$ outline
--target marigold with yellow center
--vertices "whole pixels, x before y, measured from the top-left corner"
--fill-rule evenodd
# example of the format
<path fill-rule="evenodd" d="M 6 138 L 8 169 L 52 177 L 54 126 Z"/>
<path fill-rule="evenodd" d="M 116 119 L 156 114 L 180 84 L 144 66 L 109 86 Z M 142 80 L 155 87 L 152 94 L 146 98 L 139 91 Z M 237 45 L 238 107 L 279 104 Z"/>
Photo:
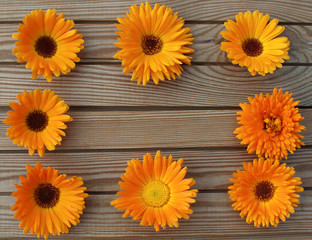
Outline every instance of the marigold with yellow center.
<path fill-rule="evenodd" d="M 52 74 L 57 77 L 60 76 L 60 73 L 66 74 L 72 70 L 75 66 L 75 62 L 79 62 L 80 60 L 77 54 L 84 48 L 83 43 L 82 35 L 77 33 L 77 29 L 71 29 L 75 26 L 73 20 L 64 20 L 64 14 L 62 13 L 57 16 L 57 13 L 55 9 L 51 10 L 49 9 L 44 14 L 44 10 L 34 10 L 23 18 L 23 24 L 19 24 L 18 33 L 11 35 L 14 39 L 19 40 L 15 43 L 16 47 L 11 51 L 17 56 L 17 62 L 26 62 L 26 69 L 33 69 L 32 78 L 35 79 L 40 75 L 46 78 L 48 82 L 52 81 Z"/>
<path fill-rule="evenodd" d="M 246 66 L 248 70 L 253 76 L 257 73 L 263 76 L 268 73 L 273 73 L 277 67 L 281 68 L 284 61 L 284 59 L 289 59 L 288 52 L 290 43 L 287 37 L 276 37 L 283 32 L 285 28 L 281 26 L 277 26 L 279 20 L 273 19 L 269 24 L 269 14 L 264 15 L 258 11 L 252 12 L 248 11 L 244 13 L 240 12 L 236 17 L 236 21 L 229 20 L 224 23 L 227 31 L 221 32 L 222 37 L 229 42 L 221 42 L 221 50 L 222 50 L 228 53 L 228 58 L 232 59 L 232 64 L 238 64 L 242 67 Z"/>
<path fill-rule="evenodd" d="M 121 197 L 110 203 L 120 210 L 125 210 L 123 217 L 132 216 L 134 220 L 141 219 L 140 224 L 144 226 L 154 226 L 155 230 L 159 232 L 160 226 L 165 229 L 167 224 L 171 227 L 179 227 L 178 219 L 183 218 L 188 219 L 193 212 L 190 208 L 190 204 L 195 202 L 194 196 L 196 197 L 198 190 L 189 188 L 195 184 L 194 178 L 184 179 L 187 171 L 186 167 L 182 169 L 183 160 L 182 158 L 177 161 L 172 161 L 172 155 L 167 158 L 158 151 L 154 159 L 148 152 L 143 158 L 143 163 L 138 159 L 134 159 L 128 162 L 128 166 L 125 173 L 120 178 L 124 181 L 119 182 L 121 189 L 117 194 Z"/>
<path fill-rule="evenodd" d="M 186 62 L 189 66 L 191 57 L 184 55 L 195 51 L 187 46 L 192 44 L 193 38 L 189 27 L 184 27 L 184 19 L 178 18 L 177 13 L 173 14 L 172 8 L 166 8 L 165 5 L 160 6 L 157 2 L 152 10 L 148 1 L 146 4 L 142 3 L 139 8 L 136 4 L 129 8 L 131 12 L 123 18 L 117 18 L 119 24 L 114 25 L 121 31 L 116 32 L 119 36 L 118 41 L 115 45 L 121 49 L 114 57 L 121 60 L 124 68 L 123 73 L 128 73 L 133 70 L 131 81 L 138 79 L 138 85 L 142 82 L 144 86 L 152 78 L 155 84 L 158 84 L 159 79 L 163 81 L 166 79 L 170 80 L 176 78 L 176 75 L 181 76 L 182 69 L 181 65 Z"/>
<path fill-rule="evenodd" d="M 280 165 L 279 161 L 274 161 L 270 159 L 259 158 L 259 160 L 255 159 L 252 163 L 243 162 L 244 170 L 242 171 L 238 170 L 232 175 L 235 177 L 229 180 L 234 184 L 229 187 L 228 195 L 233 202 L 232 206 L 236 211 L 240 211 L 240 215 L 243 219 L 246 215 L 246 222 L 250 224 L 253 222 L 255 227 L 274 225 L 275 227 L 279 224 L 279 220 L 285 221 L 290 215 L 290 213 L 294 213 L 294 207 L 298 207 L 300 194 L 299 196 L 298 192 L 302 192 L 303 188 L 297 185 L 302 184 L 300 177 L 293 177 L 295 170 L 291 167 L 287 167 L 285 163 Z"/>
<path fill-rule="evenodd" d="M 3 120 L 4 123 L 11 126 L 7 130 L 6 134 L 14 143 L 29 149 L 29 154 L 33 155 L 36 149 L 41 157 L 44 156 L 45 151 L 45 147 L 50 151 L 54 150 L 56 144 L 61 145 L 62 137 L 66 135 L 62 129 L 68 128 L 65 123 L 73 120 L 70 116 L 65 114 L 69 108 L 62 99 L 51 90 L 44 90 L 43 92 L 39 89 L 37 89 L 28 93 L 25 89 L 23 94 L 18 94 L 17 97 L 19 103 L 11 102 L 10 106 L 14 111 L 8 111 L 8 117 Z"/>
<path fill-rule="evenodd" d="M 265 97 L 262 93 L 259 96 L 255 94 L 255 98 L 249 97 L 248 99 L 250 103 L 241 103 L 240 106 L 243 110 L 236 113 L 240 116 L 237 117 L 238 123 L 243 126 L 237 127 L 234 133 L 239 140 L 242 140 L 240 144 L 248 144 L 247 150 L 250 153 L 256 152 L 259 157 L 264 155 L 265 157 L 279 160 L 288 156 L 288 151 L 292 153 L 304 143 L 300 140 L 304 137 L 298 133 L 306 129 L 299 122 L 304 119 L 296 106 L 300 102 L 298 101 L 293 102 L 292 93 L 286 92 L 284 95 L 281 88 L 278 92 L 275 87 L 271 96 L 268 92 Z"/>
<path fill-rule="evenodd" d="M 11 207 L 12 211 L 16 211 L 13 218 L 17 218 L 20 221 L 19 228 L 24 228 L 23 232 L 26 233 L 30 231 L 31 234 L 36 234 L 39 239 L 42 235 L 46 240 L 50 234 L 54 235 L 62 233 L 68 233 L 70 226 L 79 223 L 80 214 L 82 214 L 85 207 L 85 203 L 84 199 L 89 195 L 85 193 L 86 187 L 83 187 L 83 182 L 82 178 L 76 176 L 69 178 L 64 174 L 59 175 L 59 171 L 51 168 L 42 168 L 41 164 L 38 162 L 34 168 L 29 165 L 25 165 L 28 173 L 26 177 L 20 175 L 21 185 L 15 184 L 17 191 L 11 194 L 17 198 L 14 206 Z"/>

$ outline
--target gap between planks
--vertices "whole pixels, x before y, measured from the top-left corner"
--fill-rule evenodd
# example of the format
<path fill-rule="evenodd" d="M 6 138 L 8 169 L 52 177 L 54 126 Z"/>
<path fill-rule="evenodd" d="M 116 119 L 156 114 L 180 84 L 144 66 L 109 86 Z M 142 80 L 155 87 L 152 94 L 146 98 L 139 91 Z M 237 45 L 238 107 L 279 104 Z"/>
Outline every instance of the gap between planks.
<path fill-rule="evenodd" d="M 270 18 L 276 18 L 283 22 L 291 22 L 302 23 L 304 22 L 311 23 L 311 16 L 312 8 L 309 0 L 300 0 L 296 1 L 288 0 L 278 1 L 272 0 L 268 0 L 264 2 L 260 1 L 236 0 L 227 1 L 213 0 L 207 1 L 195 0 L 191 1 L 183 0 L 178 1 L 162 0 L 150 0 L 152 8 L 157 1 L 161 5 L 165 5 L 172 8 L 174 12 L 178 12 L 179 16 L 187 20 L 202 21 L 224 21 L 228 19 L 233 19 L 235 15 L 239 12 L 259 10 L 261 13 L 270 14 Z M 20 0 L 2 0 L 0 6 L 3 11 L 0 17 L 0 21 L 19 21 L 32 10 L 38 9 L 38 4 L 41 9 L 56 8 L 60 14 L 62 11 L 69 19 L 93 21 L 104 20 L 116 20 L 116 17 L 123 17 L 129 11 L 129 7 L 135 3 L 140 4 L 142 0 L 135 0 L 130 2 L 126 0 L 118 0 L 120 1 L 108 0 L 104 1 L 100 0 L 84 1 L 70 0 L 64 1 L 60 0 L 48 1 L 39 2 L 36 0 L 28 0 L 26 4 L 20 4 Z"/>
<path fill-rule="evenodd" d="M 82 20 L 76 19 L 78 20 L 71 19 L 74 20 L 75 25 L 76 24 L 118 24 L 120 23 L 116 20 Z M 222 21 L 206 20 L 185 20 L 184 22 L 186 25 L 191 24 L 224 24 L 225 21 L 228 21 L 226 20 Z M 312 22 L 299 22 L 279 21 L 279 25 L 287 25 L 306 26 L 312 26 Z M 8 21 L 4 20 L 0 20 L 0 25 L 15 24 L 13 25 L 23 24 L 23 21 L 17 20 Z M 64 18 L 67 19 L 67 17 Z"/>
<path fill-rule="evenodd" d="M 191 106 L 193 107 L 187 106 L 81 106 L 71 105 L 70 107 L 70 111 L 77 112 L 110 112 L 127 111 L 131 112 L 144 111 L 191 111 L 196 110 L 194 111 L 201 110 L 212 110 L 216 111 L 231 110 L 241 111 L 241 108 L 236 106 L 217 106 L 213 107 L 207 106 L 208 107 L 200 106 Z M 5 113 L 12 110 L 9 106 L 0 106 L 0 113 Z M 312 106 L 302 106 L 298 105 L 298 107 L 300 113 L 300 109 L 312 109 Z"/>

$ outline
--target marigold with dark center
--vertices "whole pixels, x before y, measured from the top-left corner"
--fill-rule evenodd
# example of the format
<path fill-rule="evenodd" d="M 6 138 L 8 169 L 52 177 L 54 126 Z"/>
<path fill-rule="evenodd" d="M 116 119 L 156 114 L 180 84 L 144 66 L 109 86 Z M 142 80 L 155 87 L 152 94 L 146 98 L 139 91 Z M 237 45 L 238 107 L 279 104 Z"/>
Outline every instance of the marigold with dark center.
<path fill-rule="evenodd" d="M 182 158 L 177 161 L 172 161 L 172 155 L 167 158 L 158 151 L 154 159 L 148 152 L 143 158 L 143 163 L 138 159 L 134 159 L 128 162 L 128 166 L 125 173 L 120 178 L 124 181 L 119 182 L 121 189 L 117 194 L 121 197 L 110 203 L 120 210 L 125 210 L 123 217 L 132 216 L 134 220 L 141 219 L 140 224 L 144 226 L 154 226 L 155 230 L 159 232 L 160 226 L 165 229 L 167 224 L 171 227 L 179 227 L 178 219 L 183 218 L 188 219 L 193 212 L 190 208 L 190 204 L 195 202 L 194 196 L 196 197 L 198 190 L 189 188 L 196 183 L 192 178 L 184 179 L 187 171 L 186 167 L 182 169 L 183 160 Z"/>
<path fill-rule="evenodd" d="M 8 138 L 19 146 L 23 146 L 29 149 L 29 154 L 33 155 L 36 149 L 40 156 L 44 156 L 45 151 L 45 147 L 50 151 L 54 150 L 56 144 L 61 145 L 62 137 L 66 135 L 62 129 L 68 128 L 65 123 L 73 120 L 70 116 L 65 114 L 69 108 L 62 99 L 51 90 L 44 90 L 43 92 L 39 89 L 36 90 L 29 93 L 25 90 L 24 90 L 23 94 L 16 95 L 19 103 L 11 102 L 10 106 L 14 111 L 8 111 L 9 116 L 2 121 L 9 126 L 12 126 L 7 129 L 6 135 L 10 137 Z"/>
<path fill-rule="evenodd" d="M 33 73 L 31 78 L 36 79 L 40 75 L 46 78 L 48 82 L 52 81 L 52 75 L 58 77 L 61 73 L 66 74 L 72 70 L 75 66 L 75 62 L 81 61 L 77 55 L 84 47 L 83 45 L 84 41 L 81 34 L 78 34 L 76 29 L 72 29 L 75 23 L 71 20 L 64 20 L 64 14 L 62 13 L 57 16 L 57 13 L 55 9 L 51 10 L 49 9 L 45 12 L 41 10 L 34 10 L 23 18 L 23 24 L 19 24 L 18 33 L 11 35 L 14 39 L 19 40 L 15 43 L 16 47 L 11 51 L 17 56 L 17 62 L 26 62 L 26 69 L 32 68 Z"/>
<path fill-rule="evenodd" d="M 21 185 L 15 184 L 17 191 L 11 194 L 17 199 L 14 205 L 11 209 L 16 212 L 13 217 L 16 218 L 20 221 L 19 228 L 24 228 L 23 232 L 26 233 L 30 231 L 31 234 L 36 234 L 39 239 L 42 235 L 46 240 L 50 234 L 54 235 L 62 233 L 68 233 L 70 226 L 79 223 L 80 214 L 82 214 L 85 207 L 85 203 L 84 199 L 89 195 L 85 193 L 86 187 L 81 186 L 84 184 L 82 178 L 76 176 L 69 178 L 64 174 L 59 175 L 59 171 L 51 168 L 42 168 L 41 164 L 38 162 L 34 168 L 29 165 L 25 165 L 28 173 L 26 177 L 20 175 Z"/>
<path fill-rule="evenodd" d="M 241 103 L 240 106 L 243 110 L 236 113 L 240 116 L 236 118 L 241 126 L 237 128 L 234 132 L 242 144 L 248 145 L 247 149 L 249 153 L 255 152 L 259 157 L 264 155 L 267 158 L 279 160 L 288 156 L 288 152 L 293 153 L 296 149 L 305 144 L 300 140 L 304 137 L 298 133 L 306 129 L 304 126 L 300 125 L 300 121 L 304 119 L 296 106 L 300 102 L 298 101 L 293 102 L 292 93 L 287 92 L 283 94 L 281 88 L 279 91 L 275 88 L 272 95 L 267 93 L 265 97 L 262 93 L 259 96 L 255 94 L 255 98 L 249 97 L 249 103 Z"/>
<path fill-rule="evenodd" d="M 248 11 L 244 13 L 240 12 L 236 17 L 236 21 L 229 20 L 224 23 L 227 31 L 221 32 L 222 37 L 229 42 L 221 42 L 221 50 L 227 52 L 228 56 L 232 61 L 233 64 L 238 64 L 242 67 L 246 66 L 248 70 L 253 76 L 257 73 L 261 75 L 264 75 L 268 73 L 273 73 L 277 67 L 281 68 L 284 61 L 284 59 L 289 59 L 288 52 L 290 43 L 287 37 L 276 37 L 283 32 L 285 28 L 281 26 L 277 26 L 279 20 L 273 19 L 269 24 L 269 14 L 264 15 L 258 11 L 252 12 Z"/>
<path fill-rule="evenodd" d="M 176 78 L 176 75 L 181 76 L 182 69 L 181 65 L 184 63 L 191 65 L 190 57 L 184 54 L 190 54 L 195 51 L 187 46 L 192 44 L 193 38 L 189 27 L 184 27 L 184 20 L 178 17 L 176 12 L 174 15 L 172 9 L 156 3 L 152 10 L 148 1 L 146 4 L 142 3 L 139 8 L 136 4 L 130 7 L 130 13 L 123 18 L 117 18 L 119 24 L 114 25 L 121 31 L 116 32 L 119 36 L 118 41 L 115 45 L 121 49 L 114 57 L 121 60 L 124 68 L 123 73 L 128 73 L 133 71 L 131 81 L 138 79 L 138 85 L 142 82 L 144 86 L 152 78 L 155 84 L 158 84 L 159 79 L 163 81 L 166 79 L 170 80 Z"/>
<path fill-rule="evenodd" d="M 255 159 L 252 163 L 243 163 L 244 171 L 237 170 L 232 176 L 235 177 L 229 180 L 234 184 L 230 186 L 228 192 L 230 199 L 234 202 L 232 206 L 236 211 L 240 211 L 240 215 L 243 219 L 246 215 L 246 222 L 250 224 L 253 222 L 255 227 L 274 225 L 275 227 L 279 224 L 279 220 L 285 221 L 290 215 L 290 213 L 294 213 L 294 207 L 298 207 L 300 194 L 299 196 L 298 192 L 302 192 L 303 188 L 297 185 L 302 184 L 300 177 L 293 177 L 296 171 L 291 167 L 287 167 L 285 163 L 281 165 L 279 161 L 275 161 L 271 159 L 264 160 L 264 158 L 259 158 L 259 160 Z"/>

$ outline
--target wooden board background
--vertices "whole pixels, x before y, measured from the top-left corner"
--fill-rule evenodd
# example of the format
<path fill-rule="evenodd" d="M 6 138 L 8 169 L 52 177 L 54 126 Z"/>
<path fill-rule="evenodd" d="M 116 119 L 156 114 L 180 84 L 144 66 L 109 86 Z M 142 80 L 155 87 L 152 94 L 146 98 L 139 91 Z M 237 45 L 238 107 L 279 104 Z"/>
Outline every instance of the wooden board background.
<path fill-rule="evenodd" d="M 312 126 L 311 122 L 312 116 L 312 0 L 269 0 L 265 1 L 229 0 L 192 1 L 184 0 L 175 1 L 163 0 L 158 2 L 172 8 L 184 18 L 195 38 L 193 46 L 195 50 L 191 66 L 184 66 L 182 77 L 176 80 L 161 82 L 157 87 L 150 81 L 145 88 L 130 81 L 130 74 L 123 75 L 121 64 L 112 57 L 118 50 L 113 44 L 117 39 L 114 24 L 118 16 L 123 17 L 130 6 L 141 1 L 106 0 L 74 1 L 2 0 L 0 4 L 1 13 L 0 18 L 0 122 L 0 239 L 35 239 L 33 235 L 22 233 L 10 209 L 16 199 L 10 196 L 15 184 L 19 182 L 18 176 L 25 175 L 25 165 L 41 161 L 44 166 L 50 166 L 64 173 L 83 177 L 90 196 L 86 201 L 86 208 L 79 225 L 70 229 L 70 233 L 53 239 L 280 239 L 312 239 Z M 296 176 L 302 177 L 304 189 L 299 206 L 287 221 L 276 228 L 256 228 L 245 223 L 232 208 L 227 194 L 228 180 L 236 169 L 242 169 L 242 161 L 250 161 L 257 157 L 247 153 L 232 133 L 237 126 L 236 115 L 239 103 L 247 101 L 247 97 L 262 92 L 272 92 L 274 87 L 293 92 L 294 99 L 300 100 L 300 111 L 305 118 L 303 123 L 308 129 L 303 133 L 306 146 L 296 151 L 286 162 L 297 170 Z M 155 233 L 153 228 L 140 226 L 138 221 L 122 218 L 122 213 L 109 205 L 119 188 L 118 181 L 126 166 L 127 162 L 133 158 L 141 158 L 147 152 L 154 154 L 159 148 L 166 155 L 171 154 L 176 160 L 181 157 L 188 168 L 187 177 L 194 177 L 199 191 L 197 201 L 192 207 L 194 213 L 189 220 L 182 220 L 179 229 L 168 229 Z M 11 52 L 15 42 L 10 36 L 16 32 L 21 19 L 32 10 L 55 8 L 60 12 L 64 12 L 67 19 L 73 19 L 79 32 L 83 34 L 86 48 L 80 53 L 81 61 L 72 72 L 48 83 L 42 78 L 32 80 L 30 71 L 24 68 L 24 64 L 17 64 L 15 56 Z M 245 69 L 234 66 L 219 49 L 222 39 L 219 32 L 224 30 L 223 22 L 234 17 L 240 11 L 257 10 L 279 19 L 286 29 L 283 35 L 290 39 L 290 59 L 272 75 L 252 77 Z M 25 89 L 30 91 L 37 88 L 51 88 L 71 106 L 70 113 L 74 119 L 66 131 L 67 135 L 56 151 L 47 153 L 45 157 L 28 156 L 27 151 L 12 144 L 5 135 L 7 127 L 1 122 L 7 115 L 8 103 L 16 100 L 16 95 Z M 157 1 L 151 1 L 152 6 Z"/>

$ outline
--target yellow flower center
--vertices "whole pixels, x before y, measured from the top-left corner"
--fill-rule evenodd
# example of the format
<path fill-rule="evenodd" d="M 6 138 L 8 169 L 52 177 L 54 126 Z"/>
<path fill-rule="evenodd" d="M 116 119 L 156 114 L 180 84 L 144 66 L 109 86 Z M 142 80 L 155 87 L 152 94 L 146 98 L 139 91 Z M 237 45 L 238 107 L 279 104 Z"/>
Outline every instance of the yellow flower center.
<path fill-rule="evenodd" d="M 36 132 L 40 132 L 44 130 L 48 124 L 49 118 L 47 114 L 41 110 L 34 110 L 27 115 L 26 120 L 26 124 L 29 130 Z"/>
<path fill-rule="evenodd" d="M 170 196 L 170 191 L 167 185 L 160 181 L 152 181 L 147 184 L 144 187 L 142 191 L 142 197 L 146 205 L 150 207 L 161 207 L 165 205 L 169 200 Z"/>
<path fill-rule="evenodd" d="M 153 35 L 146 35 L 142 37 L 142 42 L 141 44 L 143 51 L 146 55 L 152 55 L 156 54 L 161 51 L 163 44 L 162 40 L 160 38 Z"/>
<path fill-rule="evenodd" d="M 274 136 L 282 131 L 282 121 L 280 117 L 278 117 L 271 115 L 271 116 L 264 119 L 265 127 L 264 127 L 267 133 L 268 132 L 270 135 Z"/>
<path fill-rule="evenodd" d="M 252 57 L 256 57 L 260 55 L 263 51 L 263 45 L 258 39 L 252 38 L 248 38 L 250 39 L 246 39 L 242 44 L 242 48 L 246 55 Z"/>
<path fill-rule="evenodd" d="M 57 45 L 54 39 L 49 36 L 43 36 L 39 38 L 38 38 L 35 43 L 35 50 L 37 53 L 39 55 L 45 58 L 50 58 L 54 56 L 56 52 L 57 48 Z"/>
<path fill-rule="evenodd" d="M 273 198 L 275 191 L 276 188 L 274 186 L 272 182 L 268 181 L 260 181 L 262 182 L 258 182 L 255 187 L 254 192 L 257 199 L 257 200 L 262 201 L 268 201 Z"/>
<path fill-rule="evenodd" d="M 34 197 L 36 204 L 43 208 L 51 208 L 55 206 L 59 199 L 60 191 L 60 190 L 49 183 L 43 183 L 38 185 L 34 192 Z"/>

